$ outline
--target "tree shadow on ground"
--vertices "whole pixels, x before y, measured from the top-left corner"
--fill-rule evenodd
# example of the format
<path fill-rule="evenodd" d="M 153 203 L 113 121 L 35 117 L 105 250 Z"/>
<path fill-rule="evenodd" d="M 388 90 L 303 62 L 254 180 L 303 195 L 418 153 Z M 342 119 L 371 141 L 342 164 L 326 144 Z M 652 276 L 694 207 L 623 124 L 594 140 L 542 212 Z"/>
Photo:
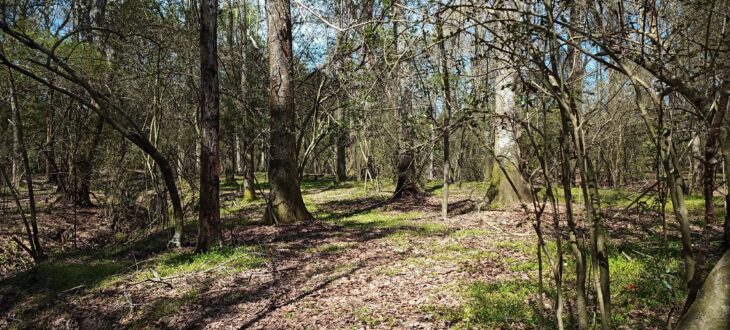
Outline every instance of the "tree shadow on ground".
<path fill-rule="evenodd" d="M 335 221 L 366 213 L 386 205 L 383 197 L 367 197 L 360 199 L 325 203 L 317 206 L 324 212 L 331 212 L 322 217 L 325 222 L 304 223 L 292 226 L 266 226 L 230 219 L 238 224 L 226 228 L 225 241 L 232 247 L 255 247 L 266 251 L 267 267 L 232 275 L 241 285 L 231 288 L 222 289 L 213 285 L 217 278 L 204 278 L 208 283 L 202 283 L 196 274 L 181 276 L 184 281 L 196 282 L 195 292 L 175 296 L 163 295 L 150 301 L 149 290 L 170 290 L 156 282 L 131 282 L 129 275 L 147 267 L 145 262 L 168 250 L 166 245 L 171 233 L 167 230 L 155 233 L 128 245 L 110 247 L 96 252 L 80 251 L 54 256 L 51 261 L 0 282 L 0 314 L 21 311 L 14 317 L 23 320 L 19 327 L 45 324 L 49 327 L 62 316 L 78 326 L 104 327 L 118 325 L 133 312 L 136 322 L 147 322 L 165 327 L 160 318 L 169 312 L 181 310 L 186 325 L 193 326 L 209 319 L 238 311 L 235 307 L 241 304 L 261 305 L 262 309 L 254 314 L 245 324 L 253 324 L 279 308 L 296 302 L 327 286 L 331 282 L 355 272 L 361 268 L 393 262 L 393 256 L 384 255 L 361 259 L 354 266 L 338 252 L 324 249 L 319 251 L 313 248 L 334 242 L 356 245 L 385 237 L 399 231 L 411 231 L 416 235 L 437 234 L 406 222 L 392 227 L 340 225 Z M 71 302 L 71 298 L 87 294 L 91 290 L 104 290 L 100 299 L 111 299 L 125 303 L 117 304 L 100 303 L 82 304 Z M 186 235 L 190 240 L 194 235 L 196 222 L 186 225 Z M 115 277 L 122 283 L 99 289 L 99 285 Z M 320 268 L 303 272 L 302 267 L 316 262 L 325 265 Z M 325 274 L 324 279 L 314 283 L 308 282 L 317 274 Z M 188 254 L 182 253 L 178 259 L 186 260 Z M 184 313 L 189 308 L 197 309 L 195 313 Z M 171 283 L 176 289 L 181 283 Z M 340 268 L 344 265 L 348 268 L 343 272 Z"/>

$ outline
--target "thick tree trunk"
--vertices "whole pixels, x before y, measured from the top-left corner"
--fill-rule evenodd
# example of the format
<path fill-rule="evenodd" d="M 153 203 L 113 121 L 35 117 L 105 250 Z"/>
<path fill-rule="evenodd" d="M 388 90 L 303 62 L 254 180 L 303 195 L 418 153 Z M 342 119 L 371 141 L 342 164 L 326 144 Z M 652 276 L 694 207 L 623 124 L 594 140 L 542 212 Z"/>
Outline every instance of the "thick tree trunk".
<path fill-rule="evenodd" d="M 218 10 L 218 0 L 206 0 L 200 2 L 200 210 L 198 228 L 198 239 L 196 251 L 204 252 L 219 243 L 221 239 L 220 214 L 220 201 L 219 197 L 221 165 L 220 161 L 219 128 L 219 108 L 220 104 L 218 88 L 218 26 L 217 22 Z"/>
<path fill-rule="evenodd" d="M 571 149 L 568 140 L 568 134 L 563 131 L 560 137 L 561 177 L 565 202 L 565 210 L 568 226 L 568 239 L 571 251 L 573 255 L 575 263 L 576 285 L 576 311 L 578 318 L 578 329 L 588 329 L 588 322 L 589 324 L 587 305 L 586 280 L 587 274 L 586 261 L 586 257 L 578 241 L 579 235 L 576 222 L 574 218 L 573 206 L 572 187 L 570 160 Z"/>
<path fill-rule="evenodd" d="M 313 220 L 312 216 L 306 208 L 300 190 L 297 169 L 296 141 L 295 136 L 295 112 L 293 94 L 293 67 L 291 10 L 289 0 L 269 0 L 266 4 L 268 23 L 267 33 L 268 37 L 269 65 L 269 107 L 271 116 L 270 123 L 269 181 L 271 186 L 271 190 L 264 220 L 269 223 L 287 224 L 302 221 Z"/>
<path fill-rule="evenodd" d="M 730 250 L 727 250 L 707 277 L 695 300 L 687 311 L 680 319 L 675 329 L 680 330 L 725 330 L 730 324 Z"/>
<path fill-rule="evenodd" d="M 714 224 L 715 220 L 714 194 L 715 188 L 715 176 L 718 163 L 717 154 L 719 147 L 719 141 L 721 133 L 721 129 L 728 106 L 730 102 L 730 74 L 727 74 L 720 88 L 720 96 L 718 101 L 716 110 L 711 118 L 711 122 L 708 128 L 707 136 L 704 147 L 704 153 L 702 161 L 704 166 L 702 179 L 703 187 L 703 195 L 705 204 L 704 227 L 701 238 L 701 242 L 696 259 L 694 276 L 689 286 L 685 310 L 693 303 L 700 289 L 705 269 L 706 258 L 709 250 L 709 232 L 710 226 Z M 707 109 L 708 114 L 711 110 Z"/>
<path fill-rule="evenodd" d="M 203 252 L 218 244 L 221 239 L 219 190 L 221 166 L 220 159 L 219 132 L 219 92 L 217 46 L 217 22 L 218 0 L 202 0 L 200 4 L 200 70 L 201 76 L 200 123 L 201 129 L 200 152 L 200 196 L 199 229 L 196 251 Z"/>
<path fill-rule="evenodd" d="M 528 203 L 531 199 L 531 194 L 527 183 L 522 176 L 518 168 L 520 151 L 517 142 L 517 135 L 516 128 L 513 124 L 513 119 L 515 115 L 515 94 L 514 89 L 515 79 L 515 73 L 511 68 L 504 67 L 497 72 L 495 91 L 495 109 L 496 121 L 494 150 L 495 160 L 490 177 L 492 198 L 491 202 L 494 207 L 509 208 L 521 202 Z"/>
<path fill-rule="evenodd" d="M 91 199 L 91 180 L 93 172 L 96 153 L 96 149 L 101 142 L 104 124 L 104 119 L 99 117 L 94 127 L 91 138 L 90 145 L 83 151 L 82 156 L 75 166 L 77 170 L 72 174 L 76 177 L 78 185 L 75 184 L 70 186 L 71 190 L 66 192 L 69 196 L 72 202 L 81 207 L 93 206 Z M 94 29 L 103 26 L 105 17 L 106 1 L 102 0 L 95 1 L 91 0 L 84 0 L 82 6 L 81 20 L 79 23 L 82 30 L 81 36 L 85 42 L 99 50 L 106 58 L 108 54 L 106 45 L 96 40 L 94 33 Z"/>

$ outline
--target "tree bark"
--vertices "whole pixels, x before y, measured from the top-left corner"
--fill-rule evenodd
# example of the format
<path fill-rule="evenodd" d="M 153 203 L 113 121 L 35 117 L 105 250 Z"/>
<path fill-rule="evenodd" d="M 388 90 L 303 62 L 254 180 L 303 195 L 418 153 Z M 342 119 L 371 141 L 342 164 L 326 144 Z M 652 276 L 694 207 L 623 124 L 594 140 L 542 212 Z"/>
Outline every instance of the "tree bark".
<path fill-rule="evenodd" d="M 515 93 L 517 70 L 512 67 L 513 64 L 508 54 L 498 51 L 495 56 L 500 66 L 496 71 L 495 83 L 494 87 L 495 91 L 495 139 L 493 148 L 495 161 L 491 169 L 490 178 L 490 202 L 494 207 L 509 208 L 521 203 L 530 203 L 532 195 L 526 182 L 519 171 L 520 151 L 517 141 L 519 135 L 514 121 L 516 114 L 516 106 Z M 519 17 L 512 11 L 507 10 L 500 14 L 504 20 L 519 21 Z M 511 33 L 506 23 L 498 23 L 498 28 L 508 34 Z M 508 9 L 521 4 L 505 2 L 504 6 Z M 513 46 L 509 45 L 502 45 L 508 48 Z"/>
<path fill-rule="evenodd" d="M 687 311 L 680 319 L 675 329 L 680 330 L 725 330 L 730 324 L 730 250 L 727 250 L 707 277 L 695 300 Z"/>
<path fill-rule="evenodd" d="M 97 148 L 101 141 L 104 123 L 103 118 L 99 117 L 96 124 L 95 124 L 91 143 L 88 149 L 84 153 L 81 159 L 76 166 L 79 170 L 75 174 L 79 180 L 79 187 L 73 186 L 73 191 L 67 192 L 71 194 L 71 198 L 72 202 L 79 206 L 84 207 L 92 206 L 94 205 L 91 200 L 91 179 L 93 172 L 93 164 Z"/>
<path fill-rule="evenodd" d="M 492 196 L 491 202 L 493 206 L 508 208 L 522 202 L 526 203 L 532 200 L 528 185 L 520 173 L 518 168 L 520 151 L 517 142 L 517 135 L 516 128 L 513 124 L 513 119 L 516 114 L 515 107 L 515 96 L 514 87 L 516 74 L 511 68 L 503 67 L 497 71 L 497 75 L 495 83 L 495 113 L 496 117 L 495 142 L 493 149 L 495 154 L 495 160 L 490 177 Z M 507 65 L 505 60 L 503 65 Z"/>
<path fill-rule="evenodd" d="M 217 22 L 218 0 L 201 0 L 200 5 L 200 70 L 201 74 L 200 123 L 201 130 L 200 151 L 200 196 L 199 229 L 196 251 L 201 252 L 207 251 L 213 246 L 218 244 L 221 240 L 219 188 L 221 171 L 219 137 L 219 89 L 217 51 Z"/>
<path fill-rule="evenodd" d="M 344 108 L 341 106 L 337 108 L 336 114 L 338 122 L 337 124 L 336 159 L 336 176 L 337 182 L 344 182 L 347 180 L 346 159 L 346 154 L 347 140 L 348 140 L 346 127 L 344 122 L 345 118 L 344 113 Z"/>
<path fill-rule="evenodd" d="M 396 119 L 398 124 L 398 130 L 397 171 L 397 180 L 394 194 L 390 200 L 398 199 L 405 196 L 422 194 L 419 184 L 415 166 L 415 157 L 413 147 L 413 140 L 414 134 L 410 116 L 412 108 L 412 96 L 408 87 L 403 88 L 400 81 L 401 77 L 399 59 L 396 59 L 395 67 L 392 71 L 394 75 L 392 78 L 394 95 L 391 96 Z M 399 47 L 398 14 L 399 7 L 394 5 L 393 8 L 393 45 L 394 55 L 398 56 L 400 51 Z M 399 2 L 395 0 L 394 3 Z"/>
<path fill-rule="evenodd" d="M 247 132 L 245 136 L 243 157 L 244 167 L 243 198 L 245 202 L 256 200 L 257 196 L 255 190 L 255 165 L 254 152 L 255 142 L 251 134 Z"/>
<path fill-rule="evenodd" d="M 444 95 L 444 110 L 442 114 L 443 118 L 442 128 L 443 140 L 443 176 L 442 199 L 442 206 L 441 211 L 443 220 L 448 220 L 449 179 L 450 169 L 450 120 L 452 109 L 452 103 L 449 76 L 448 61 L 443 31 L 443 22 L 438 17 L 437 28 L 438 39 L 442 41 L 438 45 L 440 52 L 440 62 L 441 68 L 442 84 Z"/>
<path fill-rule="evenodd" d="M 269 58 L 269 101 L 270 117 L 269 179 L 271 190 L 267 207 L 264 217 L 265 222 L 285 224 L 313 220 L 312 216 L 306 208 L 300 190 L 297 169 L 296 141 L 295 136 L 295 111 L 293 95 L 293 66 L 291 10 L 289 0 L 268 0 L 266 6 L 268 21 L 267 35 Z"/>

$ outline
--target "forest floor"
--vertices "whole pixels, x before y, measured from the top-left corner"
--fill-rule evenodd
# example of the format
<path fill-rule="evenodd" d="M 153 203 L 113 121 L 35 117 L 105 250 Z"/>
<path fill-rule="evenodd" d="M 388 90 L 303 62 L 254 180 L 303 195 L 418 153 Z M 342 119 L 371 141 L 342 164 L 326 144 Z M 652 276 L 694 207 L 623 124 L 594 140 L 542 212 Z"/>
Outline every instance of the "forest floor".
<path fill-rule="evenodd" d="M 557 248 L 550 218 L 545 216 L 544 233 L 550 257 L 542 258 L 544 295 L 541 303 L 534 216 L 518 211 L 481 211 L 475 206 L 484 193 L 484 184 L 472 183 L 453 186 L 449 221 L 440 219 L 440 185 L 428 183 L 426 197 L 389 203 L 390 191 L 366 191 L 361 183 L 350 182 L 337 185 L 327 178 L 302 182 L 305 199 L 317 222 L 292 226 L 264 226 L 259 223 L 264 203 L 260 201 L 244 203 L 235 187 L 226 187 L 222 193 L 225 247 L 201 255 L 193 253 L 196 222 L 189 220 L 185 248 L 174 250 L 166 249 L 169 231 L 131 235 L 113 234 L 99 208 L 75 209 L 77 249 L 67 235 L 74 218 L 67 209 L 46 208 L 39 219 L 44 242 L 53 253 L 49 261 L 34 267 L 25 266 L 9 239 L 18 228 L 7 225 L 18 220 L 4 220 L 0 232 L 3 278 L 0 282 L 0 328 L 171 328 L 336 329 L 401 328 L 422 329 L 445 328 L 532 329 L 544 321 L 546 329 L 556 327 L 551 297 L 555 295 L 551 267 Z M 664 245 L 661 222 L 645 201 L 616 217 L 609 217 L 611 292 L 615 326 L 625 329 L 664 329 L 676 316 L 685 296 L 680 283 L 681 261 L 674 219 L 667 217 L 669 244 Z M 565 323 L 571 325 L 573 264 L 564 243 L 566 300 Z M 604 194 L 607 206 L 622 210 L 638 193 L 606 190 Z M 696 218 L 701 206 L 691 198 L 688 203 Z"/>

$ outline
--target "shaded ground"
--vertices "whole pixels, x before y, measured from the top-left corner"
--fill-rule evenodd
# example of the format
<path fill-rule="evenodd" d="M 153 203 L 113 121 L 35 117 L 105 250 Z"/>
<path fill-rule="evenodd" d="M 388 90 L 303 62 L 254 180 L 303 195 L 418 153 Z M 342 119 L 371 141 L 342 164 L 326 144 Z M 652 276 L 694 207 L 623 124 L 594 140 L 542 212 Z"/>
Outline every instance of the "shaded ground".
<path fill-rule="evenodd" d="M 255 222 L 261 217 L 262 202 L 243 204 L 234 190 L 224 193 L 225 247 L 204 255 L 193 255 L 191 240 L 183 250 L 171 251 L 165 249 L 168 233 L 157 233 L 132 242 L 84 252 L 62 252 L 43 265 L 7 277 L 0 284 L 0 327 L 16 326 L 22 328 L 241 328 L 264 329 L 299 328 L 400 328 L 427 329 L 452 327 L 521 329 L 536 328 L 541 321 L 553 328 L 553 309 L 548 298 L 555 295 L 547 256 L 544 261 L 545 301 L 540 305 L 534 229 L 525 214 L 518 212 L 475 211 L 473 201 L 481 197 L 478 183 L 455 188 L 450 220 L 440 220 L 439 186 L 429 185 L 435 196 L 395 203 L 387 203 L 388 192 L 365 192 L 362 186 L 352 183 L 336 186 L 326 180 L 304 182 L 305 200 L 319 221 L 312 224 L 284 227 L 261 226 Z M 612 289 L 615 325 L 621 328 L 665 328 L 667 319 L 674 317 L 684 296 L 679 284 L 680 257 L 673 224 L 669 224 L 669 243 L 665 248 L 657 215 L 637 209 L 610 221 Z M 85 217 L 82 232 L 105 228 L 101 217 Z M 566 253 L 565 276 L 567 301 L 571 301 L 572 262 Z M 547 248 L 553 256 L 558 247 L 549 241 Z M 189 240 L 194 237 L 195 223 L 189 224 Z M 551 242 L 554 234 L 548 229 L 545 234 Z M 566 311 L 566 323 L 572 322 Z"/>

